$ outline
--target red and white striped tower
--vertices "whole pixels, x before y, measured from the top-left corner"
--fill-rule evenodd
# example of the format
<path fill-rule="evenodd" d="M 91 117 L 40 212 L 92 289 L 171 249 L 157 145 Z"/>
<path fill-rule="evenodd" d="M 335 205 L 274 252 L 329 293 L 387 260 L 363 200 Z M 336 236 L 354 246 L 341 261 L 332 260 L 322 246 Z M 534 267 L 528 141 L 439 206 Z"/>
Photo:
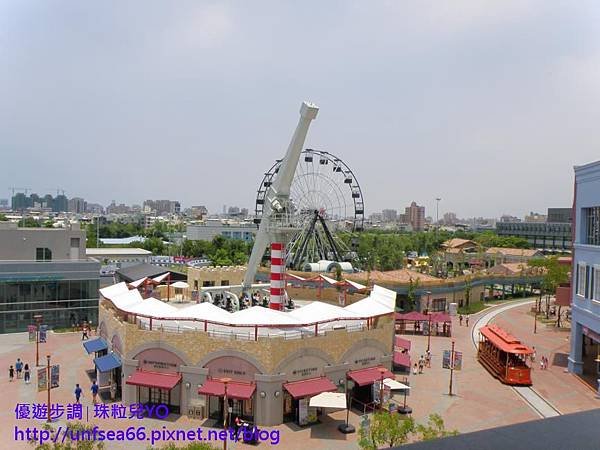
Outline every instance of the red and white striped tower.
<path fill-rule="evenodd" d="M 282 311 L 285 294 L 285 262 L 284 245 L 280 242 L 271 242 L 271 263 L 270 286 L 270 297 L 269 308 Z"/>

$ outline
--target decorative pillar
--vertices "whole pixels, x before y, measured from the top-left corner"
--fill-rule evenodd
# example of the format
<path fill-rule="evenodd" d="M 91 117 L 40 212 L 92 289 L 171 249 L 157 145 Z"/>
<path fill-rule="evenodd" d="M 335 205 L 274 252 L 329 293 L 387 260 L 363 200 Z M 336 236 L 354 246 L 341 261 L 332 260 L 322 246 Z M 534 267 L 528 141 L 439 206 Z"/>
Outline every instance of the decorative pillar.
<path fill-rule="evenodd" d="M 283 310 L 283 302 L 285 294 L 285 265 L 284 244 L 280 242 L 271 242 L 271 262 L 270 285 L 270 297 L 269 308 L 277 310 Z"/>

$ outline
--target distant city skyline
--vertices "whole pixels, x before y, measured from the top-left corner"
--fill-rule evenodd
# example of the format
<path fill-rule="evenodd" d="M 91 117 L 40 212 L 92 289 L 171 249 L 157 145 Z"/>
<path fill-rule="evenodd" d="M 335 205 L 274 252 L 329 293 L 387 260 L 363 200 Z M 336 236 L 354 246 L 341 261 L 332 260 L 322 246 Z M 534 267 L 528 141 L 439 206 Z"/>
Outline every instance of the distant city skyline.
<path fill-rule="evenodd" d="M 597 125 L 600 114 L 600 8 L 597 2 L 496 1 L 492 2 L 461 1 L 448 6 L 433 2 L 275 2 L 271 3 L 177 2 L 128 1 L 116 7 L 105 2 L 30 3 L 10 0 L 0 3 L 0 145 L 0 175 L 8 198 L 8 186 L 30 187 L 45 193 L 43 187 L 55 185 L 90 202 L 138 204 L 151 197 L 178 200 L 185 207 L 199 203 L 218 213 L 224 204 L 254 209 L 256 191 L 265 171 L 286 152 L 302 100 L 311 100 L 322 108 L 309 132 L 306 147 L 329 151 L 343 159 L 360 180 L 367 214 L 391 208 L 401 210 L 413 201 L 426 207 L 426 215 L 435 218 L 435 197 L 441 197 L 439 213 L 454 211 L 459 217 L 517 215 L 573 204 L 573 167 L 598 159 Z"/>

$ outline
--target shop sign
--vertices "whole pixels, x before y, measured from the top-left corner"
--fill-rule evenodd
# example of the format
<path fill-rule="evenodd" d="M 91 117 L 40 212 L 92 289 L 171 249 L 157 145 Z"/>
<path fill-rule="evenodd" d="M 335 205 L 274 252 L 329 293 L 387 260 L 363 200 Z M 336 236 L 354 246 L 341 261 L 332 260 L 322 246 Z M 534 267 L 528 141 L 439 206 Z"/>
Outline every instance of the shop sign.
<path fill-rule="evenodd" d="M 377 360 L 378 359 L 374 356 L 369 356 L 371 357 L 367 357 L 359 359 L 355 359 L 354 362 L 356 365 L 365 366 Z"/>
<path fill-rule="evenodd" d="M 584 335 L 585 335 L 597 342 L 600 342 L 600 334 L 597 333 L 593 331 L 586 327 L 583 327 L 583 331 Z"/>
<path fill-rule="evenodd" d="M 182 360 L 172 353 L 166 350 L 157 348 L 158 349 L 153 349 L 145 350 L 138 354 L 135 358 L 139 361 L 140 369 L 165 373 L 175 373 L 179 371 L 179 366 L 185 364 Z"/>
<path fill-rule="evenodd" d="M 462 352 L 454 351 L 454 360 L 452 365 L 451 362 L 451 354 L 452 354 L 451 350 L 444 350 L 443 354 L 442 365 L 443 369 L 447 369 L 462 370 Z"/>
<path fill-rule="evenodd" d="M 36 333 L 37 329 L 36 325 L 29 325 L 28 327 L 29 341 L 31 342 L 35 342 L 36 340 Z"/>
<path fill-rule="evenodd" d="M 310 367 L 308 368 L 300 369 L 292 371 L 292 375 L 301 377 L 303 378 L 308 377 L 317 373 L 318 369 L 317 367 Z"/>
<path fill-rule="evenodd" d="M 48 379 L 47 375 L 48 371 L 47 367 L 38 369 L 37 375 L 38 391 L 43 391 L 48 389 Z M 50 367 L 50 371 L 51 389 L 59 387 L 59 381 L 60 365 L 54 365 Z"/>
<path fill-rule="evenodd" d="M 230 377 L 237 380 L 246 381 L 254 381 L 254 375 L 259 372 L 257 368 L 249 362 L 237 357 L 226 356 L 214 359 L 204 366 L 209 369 L 209 376 L 213 378 Z"/>

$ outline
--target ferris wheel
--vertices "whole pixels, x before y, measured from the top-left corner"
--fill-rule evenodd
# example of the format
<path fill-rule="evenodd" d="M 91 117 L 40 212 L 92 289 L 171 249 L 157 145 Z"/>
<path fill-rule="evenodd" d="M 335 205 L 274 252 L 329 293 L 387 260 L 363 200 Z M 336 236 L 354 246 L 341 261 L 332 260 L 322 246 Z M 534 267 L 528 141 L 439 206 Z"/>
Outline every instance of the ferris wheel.
<path fill-rule="evenodd" d="M 336 231 L 361 231 L 364 223 L 364 204 L 362 192 L 359 183 L 350 167 L 339 158 L 329 152 L 310 149 L 305 149 L 301 153 L 291 186 L 287 209 L 290 224 L 294 231 L 291 239 L 286 248 L 286 265 L 292 269 L 303 270 L 306 263 L 316 262 L 320 260 L 351 261 L 356 255 L 336 236 Z M 279 170 L 282 160 L 277 160 L 265 174 L 257 192 L 255 212 L 256 216 L 255 222 L 259 224 L 265 208 L 267 193 Z"/>

